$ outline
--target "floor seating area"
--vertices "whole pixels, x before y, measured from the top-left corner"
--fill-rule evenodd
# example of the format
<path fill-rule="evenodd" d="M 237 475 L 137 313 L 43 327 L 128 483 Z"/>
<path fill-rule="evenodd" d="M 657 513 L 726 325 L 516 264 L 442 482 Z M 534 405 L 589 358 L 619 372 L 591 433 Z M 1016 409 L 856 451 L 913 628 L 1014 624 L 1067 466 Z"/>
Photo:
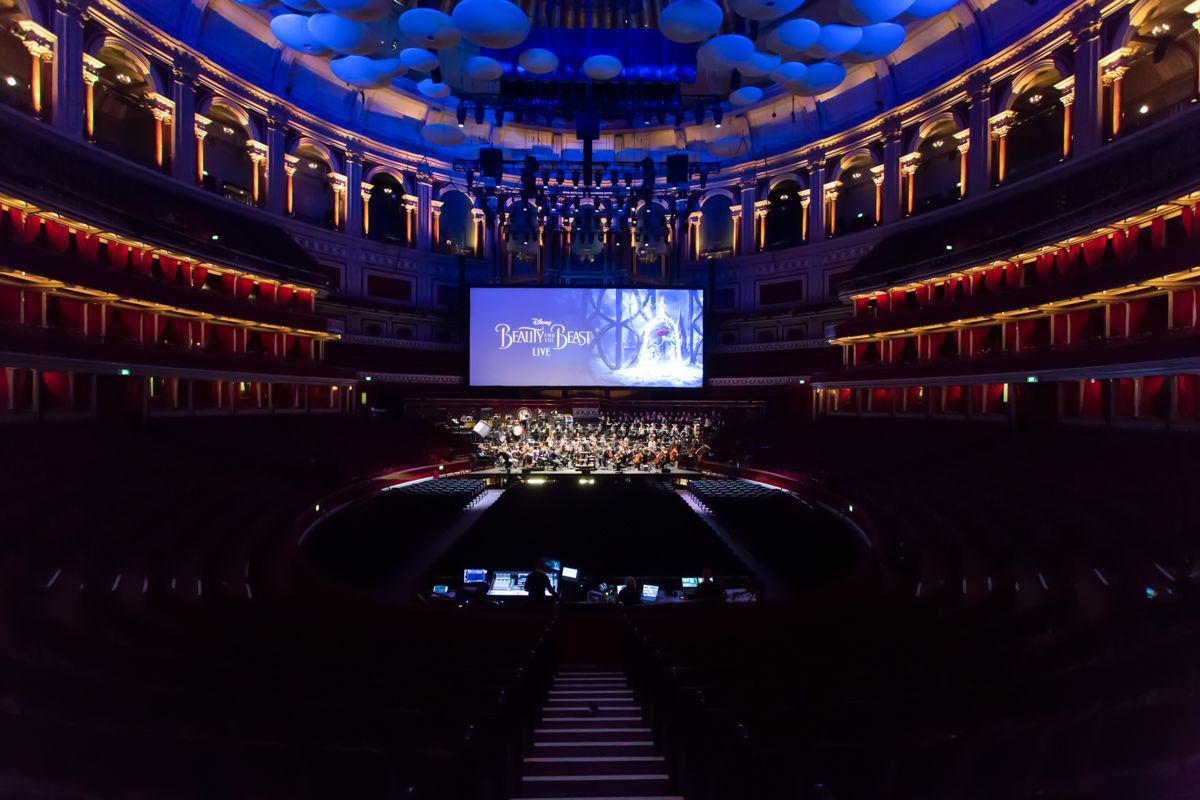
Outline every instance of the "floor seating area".
<path fill-rule="evenodd" d="M 697 574 L 707 567 L 719 575 L 744 575 L 747 569 L 671 488 L 669 481 L 647 482 L 639 477 L 626 482 L 599 481 L 591 484 L 575 484 L 568 480 L 541 484 L 522 483 L 507 489 L 485 514 L 437 563 L 437 574 L 460 575 L 463 568 L 528 569 L 545 558 L 555 558 L 580 570 L 583 576 L 675 576 Z"/>
<path fill-rule="evenodd" d="M 798 586 L 809 585 L 845 572 L 854 566 L 862 557 L 865 545 L 850 528 L 829 511 L 804 498 L 769 487 L 741 480 L 705 480 L 689 481 L 688 490 L 714 515 L 725 529 L 760 559 L 774 569 L 782 580 Z"/>

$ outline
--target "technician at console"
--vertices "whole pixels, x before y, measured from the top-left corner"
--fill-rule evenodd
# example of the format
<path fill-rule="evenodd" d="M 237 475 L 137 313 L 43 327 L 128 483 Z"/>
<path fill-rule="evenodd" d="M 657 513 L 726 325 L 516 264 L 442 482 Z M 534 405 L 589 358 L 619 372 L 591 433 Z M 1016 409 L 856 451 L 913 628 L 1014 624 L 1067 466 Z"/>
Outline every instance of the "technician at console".
<path fill-rule="evenodd" d="M 544 572 L 542 566 L 538 565 L 527 576 L 524 585 L 525 591 L 529 594 L 529 605 L 541 605 L 545 603 L 558 600 L 558 596 L 552 586 L 550 579 Z"/>

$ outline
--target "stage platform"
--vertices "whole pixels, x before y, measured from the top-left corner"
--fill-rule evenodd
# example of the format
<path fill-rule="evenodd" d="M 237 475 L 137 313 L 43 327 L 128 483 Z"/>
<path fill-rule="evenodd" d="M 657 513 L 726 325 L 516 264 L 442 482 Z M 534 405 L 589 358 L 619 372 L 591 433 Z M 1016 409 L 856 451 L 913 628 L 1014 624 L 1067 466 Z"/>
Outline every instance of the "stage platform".
<path fill-rule="evenodd" d="M 472 470 L 470 474 L 482 477 L 561 477 L 601 476 L 610 477 L 658 477 L 681 478 L 703 478 L 704 473 L 695 469 L 677 468 L 671 467 L 668 473 L 660 470 L 640 470 L 628 469 L 619 471 L 614 469 L 594 469 L 587 472 L 577 469 L 559 469 L 555 470 L 537 469 L 526 471 L 517 469 L 507 470 L 496 468 L 485 468 Z"/>

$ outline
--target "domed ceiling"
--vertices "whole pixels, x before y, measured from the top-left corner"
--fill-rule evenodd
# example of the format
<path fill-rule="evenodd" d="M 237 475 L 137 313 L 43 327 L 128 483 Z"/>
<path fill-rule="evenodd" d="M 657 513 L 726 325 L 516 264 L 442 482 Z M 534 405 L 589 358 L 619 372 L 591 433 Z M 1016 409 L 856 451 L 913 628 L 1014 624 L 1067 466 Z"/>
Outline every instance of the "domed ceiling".
<path fill-rule="evenodd" d="M 546 134 L 596 122 L 605 130 L 633 132 L 643 150 L 697 146 L 720 157 L 758 156 L 789 149 L 863 120 L 930 89 L 1036 28 L 1065 5 L 1064 0 L 551 0 L 433 0 L 421 6 L 389 0 L 129 0 L 132 10 L 241 76 L 335 122 L 401 145 L 419 143 L 442 152 L 483 143 L 533 151 L 547 145 Z"/>

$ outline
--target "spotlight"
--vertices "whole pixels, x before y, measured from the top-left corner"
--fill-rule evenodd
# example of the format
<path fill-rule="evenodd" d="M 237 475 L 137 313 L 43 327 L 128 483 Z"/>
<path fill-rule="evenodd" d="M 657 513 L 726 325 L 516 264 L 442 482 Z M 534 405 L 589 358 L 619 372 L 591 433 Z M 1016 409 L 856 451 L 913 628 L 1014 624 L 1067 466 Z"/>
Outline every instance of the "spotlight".
<path fill-rule="evenodd" d="M 457 124 L 460 129 L 464 127 L 467 115 L 467 110 L 465 106 L 461 105 L 456 109 Z"/>
<path fill-rule="evenodd" d="M 572 175 L 572 181 L 573 185 L 577 187 L 579 185 L 581 178 L 581 174 L 580 170 L 573 170 Z"/>
<path fill-rule="evenodd" d="M 559 169 L 556 174 L 555 178 L 558 185 L 562 185 L 565 181 L 565 170 Z"/>
<path fill-rule="evenodd" d="M 723 116 L 723 112 L 721 108 L 717 107 L 718 108 L 714 108 L 713 113 L 714 124 L 715 128 L 721 128 Z"/>

